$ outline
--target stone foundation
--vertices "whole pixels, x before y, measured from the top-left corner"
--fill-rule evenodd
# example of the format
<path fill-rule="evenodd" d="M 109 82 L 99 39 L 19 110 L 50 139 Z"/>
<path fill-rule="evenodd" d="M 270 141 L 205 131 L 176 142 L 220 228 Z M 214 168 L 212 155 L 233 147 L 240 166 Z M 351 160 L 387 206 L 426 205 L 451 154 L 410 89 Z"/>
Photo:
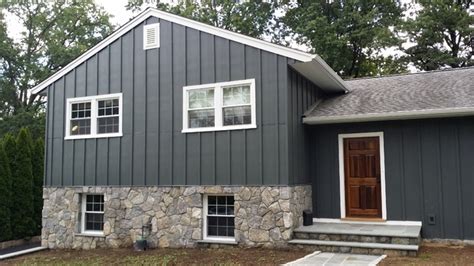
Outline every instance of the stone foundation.
<path fill-rule="evenodd" d="M 284 247 L 292 236 L 294 229 L 302 224 L 302 213 L 304 209 L 311 209 L 311 186 L 306 186 L 199 186 L 165 187 L 56 187 L 44 188 L 43 195 L 44 200 L 43 217 L 42 245 L 51 248 L 89 249 L 99 247 L 125 247 L 132 246 L 135 240 L 141 237 L 142 225 L 150 225 L 150 229 L 146 231 L 145 235 L 151 247 L 194 247 L 203 237 L 203 194 L 224 194 L 234 195 L 235 203 L 235 240 L 241 246 Z M 80 193 L 104 193 L 104 236 L 86 236 L 80 234 Z"/>

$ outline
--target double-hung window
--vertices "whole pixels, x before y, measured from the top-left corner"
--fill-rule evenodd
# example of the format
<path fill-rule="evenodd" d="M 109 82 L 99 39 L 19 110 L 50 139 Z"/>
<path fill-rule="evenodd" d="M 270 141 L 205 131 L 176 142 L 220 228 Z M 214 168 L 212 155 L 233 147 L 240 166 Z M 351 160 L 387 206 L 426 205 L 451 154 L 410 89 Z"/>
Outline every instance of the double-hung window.
<path fill-rule="evenodd" d="M 87 97 L 71 98 L 67 99 L 66 130 L 66 139 L 94 138 L 105 137 L 111 137 L 122 136 L 122 93 L 112 94 Z"/>
<path fill-rule="evenodd" d="M 216 239 L 229 240 L 231 241 L 235 239 L 234 234 L 235 227 L 234 220 L 235 222 L 234 207 L 234 195 L 204 195 L 204 212 L 205 216 L 204 229 L 204 239 Z"/>
<path fill-rule="evenodd" d="M 104 216 L 104 195 L 98 194 L 82 194 L 82 205 L 81 209 L 82 215 L 81 214 L 82 219 L 81 224 L 81 233 L 88 234 L 95 234 L 99 235 L 103 234 Z"/>
<path fill-rule="evenodd" d="M 255 79 L 244 80 L 192 86 L 184 87 L 183 100 L 183 132 L 197 132 L 222 130 L 243 129 L 256 128 L 255 86 Z"/>

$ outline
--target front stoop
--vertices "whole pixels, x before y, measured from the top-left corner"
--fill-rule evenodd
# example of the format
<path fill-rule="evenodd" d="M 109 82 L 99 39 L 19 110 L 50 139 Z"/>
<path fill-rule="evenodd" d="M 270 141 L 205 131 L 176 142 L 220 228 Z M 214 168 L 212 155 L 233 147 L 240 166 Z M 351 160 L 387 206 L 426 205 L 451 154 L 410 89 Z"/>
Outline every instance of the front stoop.
<path fill-rule="evenodd" d="M 396 225 L 386 224 L 348 223 L 331 223 L 317 222 L 310 226 L 303 226 L 294 230 L 293 239 L 289 241 L 290 244 L 299 246 L 307 249 L 318 250 L 326 252 L 364 254 L 381 255 L 416 256 L 418 251 L 421 239 L 420 235 L 421 225 Z"/>

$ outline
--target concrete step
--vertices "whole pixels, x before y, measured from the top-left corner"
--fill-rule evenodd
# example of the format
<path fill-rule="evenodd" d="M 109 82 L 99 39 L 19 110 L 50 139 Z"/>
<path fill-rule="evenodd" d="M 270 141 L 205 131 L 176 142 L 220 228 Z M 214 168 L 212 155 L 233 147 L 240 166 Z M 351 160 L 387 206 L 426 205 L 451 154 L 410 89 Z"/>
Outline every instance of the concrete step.
<path fill-rule="evenodd" d="M 325 252 L 355 253 L 360 254 L 393 254 L 405 256 L 410 255 L 416 255 L 421 239 L 420 235 L 421 229 L 421 223 L 400 223 L 396 224 L 384 223 L 350 222 L 316 222 L 310 226 L 302 226 L 294 230 L 293 239 L 289 243 L 295 245 L 311 246 Z"/>
<path fill-rule="evenodd" d="M 328 233 L 320 232 L 322 233 L 310 232 L 301 232 L 295 231 L 293 237 L 295 239 L 308 239 L 313 240 L 336 241 L 348 241 L 352 242 L 373 243 L 388 244 L 411 245 L 418 245 L 421 240 L 419 236 L 415 237 L 404 237 L 382 236 L 364 235 L 345 233 L 347 234 L 335 233 Z"/>
<path fill-rule="evenodd" d="M 386 255 L 411 256 L 416 256 L 418 249 L 418 245 L 411 245 L 389 244 L 374 243 L 360 242 L 338 241 L 317 240 L 305 239 L 294 239 L 289 241 L 289 244 L 295 245 L 303 247 L 308 247 L 325 252 L 347 253 L 362 254 L 380 255 L 384 254 Z"/>

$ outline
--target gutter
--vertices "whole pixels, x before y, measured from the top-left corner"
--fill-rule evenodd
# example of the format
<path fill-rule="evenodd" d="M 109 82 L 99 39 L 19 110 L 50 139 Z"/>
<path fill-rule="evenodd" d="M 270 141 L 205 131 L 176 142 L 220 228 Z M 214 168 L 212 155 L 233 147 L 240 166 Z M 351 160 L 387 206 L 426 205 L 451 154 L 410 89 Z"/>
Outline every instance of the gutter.
<path fill-rule="evenodd" d="M 374 113 L 350 115 L 332 116 L 308 116 L 303 118 L 303 123 L 310 125 L 327 124 L 344 123 L 365 122 L 384 121 L 401 120 L 420 119 L 435 118 L 458 117 L 474 115 L 474 107 L 459 107 L 461 108 L 441 109 L 432 109 L 409 111 L 403 111 L 387 113 Z"/>

